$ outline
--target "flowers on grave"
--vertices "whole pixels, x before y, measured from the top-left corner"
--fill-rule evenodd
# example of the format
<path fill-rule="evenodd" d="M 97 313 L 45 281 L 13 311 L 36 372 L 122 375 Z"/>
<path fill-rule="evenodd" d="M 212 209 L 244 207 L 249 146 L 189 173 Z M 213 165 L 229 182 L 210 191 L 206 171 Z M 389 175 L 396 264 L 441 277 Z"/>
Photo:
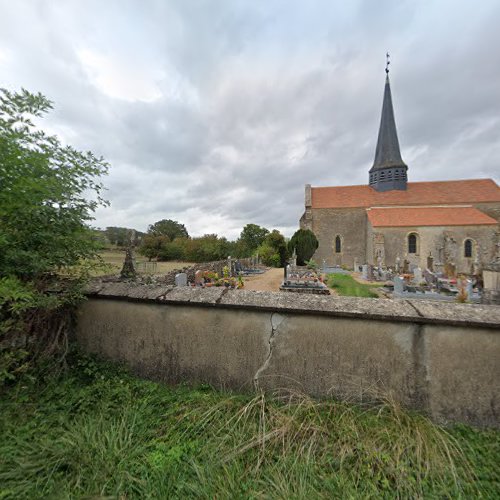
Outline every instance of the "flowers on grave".
<path fill-rule="evenodd" d="M 219 278 L 218 274 L 216 272 L 210 271 L 205 271 L 204 274 L 204 280 L 205 284 L 210 283 L 214 284 Z"/>
<path fill-rule="evenodd" d="M 244 287 L 244 281 L 242 277 L 243 276 L 238 276 L 238 279 L 237 288 L 240 289 Z"/>
<path fill-rule="evenodd" d="M 224 266 L 223 269 L 223 277 L 225 278 L 229 278 L 230 276 L 230 271 L 228 266 Z"/>

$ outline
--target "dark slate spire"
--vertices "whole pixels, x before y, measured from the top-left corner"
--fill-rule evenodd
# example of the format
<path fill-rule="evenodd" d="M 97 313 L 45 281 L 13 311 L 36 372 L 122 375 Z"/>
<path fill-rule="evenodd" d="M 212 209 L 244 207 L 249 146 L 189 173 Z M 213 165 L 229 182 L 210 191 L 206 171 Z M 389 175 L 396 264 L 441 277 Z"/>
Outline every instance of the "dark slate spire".
<path fill-rule="evenodd" d="M 378 191 L 399 190 L 406 190 L 407 178 L 407 167 L 401 157 L 394 115 L 389 78 L 388 61 L 387 62 L 384 95 L 380 125 L 376 150 L 374 163 L 369 172 L 369 184 Z"/>

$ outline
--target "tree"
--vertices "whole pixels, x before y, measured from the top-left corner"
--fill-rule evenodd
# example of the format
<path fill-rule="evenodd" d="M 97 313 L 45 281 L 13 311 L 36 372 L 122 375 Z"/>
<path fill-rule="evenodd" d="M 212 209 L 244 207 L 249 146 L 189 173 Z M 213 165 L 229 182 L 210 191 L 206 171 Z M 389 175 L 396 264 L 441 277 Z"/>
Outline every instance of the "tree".
<path fill-rule="evenodd" d="M 265 237 L 264 243 L 274 249 L 275 253 L 279 255 L 279 266 L 284 266 L 288 257 L 288 251 L 286 242 L 284 237 L 279 231 L 275 229 Z"/>
<path fill-rule="evenodd" d="M 28 335 L 42 338 L 50 353 L 62 346 L 66 337 L 60 334 L 69 324 L 68 316 L 58 315 L 58 311 L 73 303 L 78 295 L 67 280 L 57 282 L 58 295 L 50 294 L 47 289 L 54 288 L 57 277 L 62 273 L 81 276 L 85 266 L 80 265 L 97 254 L 98 244 L 89 226 L 93 213 L 98 206 L 107 204 L 101 196 L 103 187 L 98 178 L 107 172 L 107 163 L 90 152 L 80 152 L 70 146 L 63 146 L 57 137 L 48 135 L 33 125 L 32 117 L 41 117 L 52 108 L 52 103 L 41 94 L 32 94 L 24 89 L 18 93 L 0 89 L 0 336 L 22 331 L 27 345 L 34 346 Z M 5 360 L 14 359 L 0 349 L 0 373 L 5 374 L 12 368 Z"/>
<path fill-rule="evenodd" d="M 140 254 L 146 257 L 150 260 L 154 258 L 157 259 L 164 249 L 169 242 L 169 238 L 166 236 L 160 236 L 146 235 L 143 239 L 141 245 L 138 250 Z"/>
<path fill-rule="evenodd" d="M 97 178 L 107 172 L 107 165 L 102 158 L 97 158 L 90 152 L 80 152 L 69 146 L 63 146 L 57 137 L 47 135 L 42 131 L 34 128 L 30 116 L 40 117 L 52 107 L 52 103 L 40 94 L 34 95 L 23 89 L 21 93 L 12 93 L 2 89 L 0 95 L 0 270 L 1 276 L 12 275 L 27 280 L 77 264 L 83 259 L 94 255 L 96 248 L 88 225 L 96 208 L 106 202 L 100 197 L 103 187 Z M 86 198 L 94 192 L 94 199 Z"/>
<path fill-rule="evenodd" d="M 176 238 L 188 238 L 189 236 L 187 231 L 184 225 L 176 221 L 168 219 L 163 219 L 149 226 L 148 230 L 148 234 L 155 236 L 166 236 L 172 241 Z"/>
<path fill-rule="evenodd" d="M 244 244 L 247 248 L 250 254 L 260 246 L 264 241 L 266 237 L 269 233 L 268 229 L 251 223 L 246 225 L 243 229 L 240 235 L 240 239 Z"/>
<path fill-rule="evenodd" d="M 319 243 L 313 232 L 309 230 L 300 229 L 295 232 L 289 242 L 288 247 L 289 252 L 292 253 L 295 249 L 297 257 L 297 263 L 300 265 L 304 265 L 306 261 L 310 260 L 319 245 Z"/>

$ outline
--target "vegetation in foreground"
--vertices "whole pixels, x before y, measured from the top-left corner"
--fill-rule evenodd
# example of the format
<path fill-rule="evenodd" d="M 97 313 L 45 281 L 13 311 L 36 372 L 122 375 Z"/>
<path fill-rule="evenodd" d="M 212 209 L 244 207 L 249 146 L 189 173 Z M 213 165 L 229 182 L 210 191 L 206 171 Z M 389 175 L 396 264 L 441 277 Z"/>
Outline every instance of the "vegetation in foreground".
<path fill-rule="evenodd" d="M 432 424 L 424 417 L 406 413 L 395 405 L 386 403 L 370 410 L 334 401 L 318 402 L 296 394 L 272 400 L 261 394 L 252 397 L 218 393 L 206 386 L 193 389 L 182 386 L 174 388 L 134 378 L 118 368 L 99 363 L 92 359 L 71 355 L 69 372 L 58 378 L 49 378 L 42 384 L 39 379 L 26 376 L 2 395 L 0 414 L 0 498 L 80 498 L 84 497 L 131 498 L 352 498 L 356 497 L 421 498 L 498 498 L 500 491 L 498 464 L 500 460 L 500 431 L 481 431 L 462 426 L 447 430 Z"/>
<path fill-rule="evenodd" d="M 357 282 L 352 276 L 343 274 L 336 274 L 332 273 L 327 275 L 327 282 L 328 286 L 336 291 L 339 295 L 344 296 L 375 298 L 379 296 L 373 291 L 374 285 L 368 285 Z"/>

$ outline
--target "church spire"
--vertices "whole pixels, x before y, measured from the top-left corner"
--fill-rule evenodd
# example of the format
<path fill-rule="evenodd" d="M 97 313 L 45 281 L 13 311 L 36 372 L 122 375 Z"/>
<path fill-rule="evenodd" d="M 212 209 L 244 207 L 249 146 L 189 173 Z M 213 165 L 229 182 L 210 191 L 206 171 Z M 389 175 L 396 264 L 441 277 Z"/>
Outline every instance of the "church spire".
<path fill-rule="evenodd" d="M 385 67 L 386 76 L 382 111 L 374 163 L 369 172 L 369 184 L 378 191 L 399 190 L 406 190 L 407 178 L 407 167 L 401 157 L 394 115 L 389 78 L 389 54 L 387 54 L 386 69 Z"/>

